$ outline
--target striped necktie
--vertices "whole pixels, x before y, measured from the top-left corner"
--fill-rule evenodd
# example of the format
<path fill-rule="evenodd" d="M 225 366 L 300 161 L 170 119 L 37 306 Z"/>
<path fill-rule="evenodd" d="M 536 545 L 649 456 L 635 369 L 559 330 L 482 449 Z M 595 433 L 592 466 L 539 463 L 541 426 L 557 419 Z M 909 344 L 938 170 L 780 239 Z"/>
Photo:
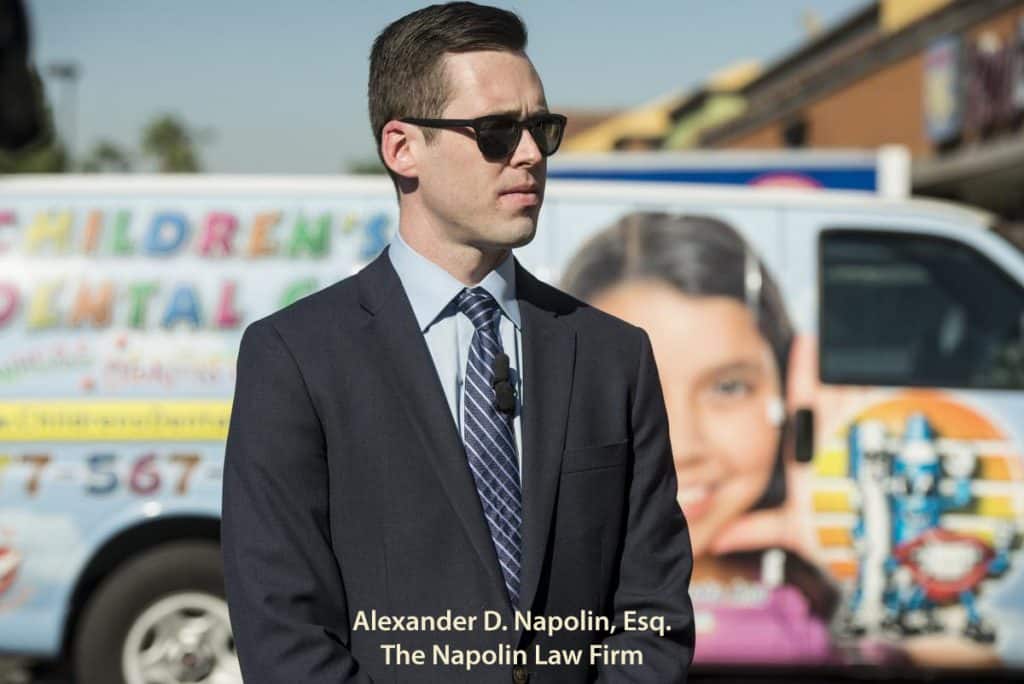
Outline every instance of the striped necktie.
<path fill-rule="evenodd" d="M 520 582 L 522 504 L 512 417 L 498 411 L 495 404 L 495 393 L 492 382 L 495 357 L 502 352 L 498 323 L 501 308 L 484 288 L 463 289 L 456 299 L 457 308 L 469 317 L 475 328 L 465 371 L 463 440 L 469 464 L 513 608 L 518 605 Z"/>

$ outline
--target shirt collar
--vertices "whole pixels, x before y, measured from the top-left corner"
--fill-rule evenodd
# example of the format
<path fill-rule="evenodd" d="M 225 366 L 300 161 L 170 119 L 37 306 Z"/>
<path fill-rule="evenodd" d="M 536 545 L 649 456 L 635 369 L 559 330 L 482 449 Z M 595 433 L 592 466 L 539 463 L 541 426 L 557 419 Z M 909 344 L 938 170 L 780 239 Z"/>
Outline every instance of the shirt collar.
<path fill-rule="evenodd" d="M 417 252 L 405 242 L 397 230 L 388 248 L 388 255 L 408 297 L 420 329 L 424 332 L 443 314 L 450 303 L 465 286 L 441 267 Z M 477 286 L 485 289 L 496 301 L 504 314 L 517 328 L 521 328 L 520 313 L 516 297 L 514 261 L 510 250 L 506 258 L 494 269 L 485 276 Z"/>

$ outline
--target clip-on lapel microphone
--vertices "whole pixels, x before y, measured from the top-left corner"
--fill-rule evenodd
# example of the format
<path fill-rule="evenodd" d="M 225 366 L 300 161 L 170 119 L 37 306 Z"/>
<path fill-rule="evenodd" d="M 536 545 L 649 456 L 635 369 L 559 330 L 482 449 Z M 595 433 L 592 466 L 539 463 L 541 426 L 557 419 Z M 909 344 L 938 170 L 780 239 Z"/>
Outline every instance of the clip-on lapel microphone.
<path fill-rule="evenodd" d="M 510 380 L 510 364 L 508 355 L 503 352 L 496 355 L 494 360 L 492 386 L 495 392 L 495 406 L 498 411 L 508 415 L 513 415 L 515 407 L 515 390 Z"/>

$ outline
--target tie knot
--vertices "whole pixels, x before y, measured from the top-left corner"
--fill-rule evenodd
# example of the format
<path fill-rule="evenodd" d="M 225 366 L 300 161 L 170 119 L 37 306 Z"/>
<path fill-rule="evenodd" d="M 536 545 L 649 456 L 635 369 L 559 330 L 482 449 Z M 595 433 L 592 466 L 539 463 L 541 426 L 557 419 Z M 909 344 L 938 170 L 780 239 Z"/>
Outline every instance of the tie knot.
<path fill-rule="evenodd" d="M 492 296 L 482 287 L 475 287 L 471 289 L 463 289 L 456 298 L 456 304 L 459 310 L 468 316 L 476 329 L 480 329 L 491 325 L 500 310 L 499 306 Z"/>

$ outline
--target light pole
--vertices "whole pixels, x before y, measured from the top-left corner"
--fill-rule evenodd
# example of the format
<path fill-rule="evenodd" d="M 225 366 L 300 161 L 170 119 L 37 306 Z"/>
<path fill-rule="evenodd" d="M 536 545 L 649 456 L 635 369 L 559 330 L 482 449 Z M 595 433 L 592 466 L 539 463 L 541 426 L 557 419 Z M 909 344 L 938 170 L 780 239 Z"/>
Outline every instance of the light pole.
<path fill-rule="evenodd" d="M 62 117 L 64 126 L 68 156 L 72 162 L 76 159 L 75 138 L 77 125 L 77 82 L 81 74 L 80 66 L 75 61 L 63 61 L 59 62 L 51 62 L 47 67 L 47 74 L 53 78 L 62 81 L 61 96 Z"/>

